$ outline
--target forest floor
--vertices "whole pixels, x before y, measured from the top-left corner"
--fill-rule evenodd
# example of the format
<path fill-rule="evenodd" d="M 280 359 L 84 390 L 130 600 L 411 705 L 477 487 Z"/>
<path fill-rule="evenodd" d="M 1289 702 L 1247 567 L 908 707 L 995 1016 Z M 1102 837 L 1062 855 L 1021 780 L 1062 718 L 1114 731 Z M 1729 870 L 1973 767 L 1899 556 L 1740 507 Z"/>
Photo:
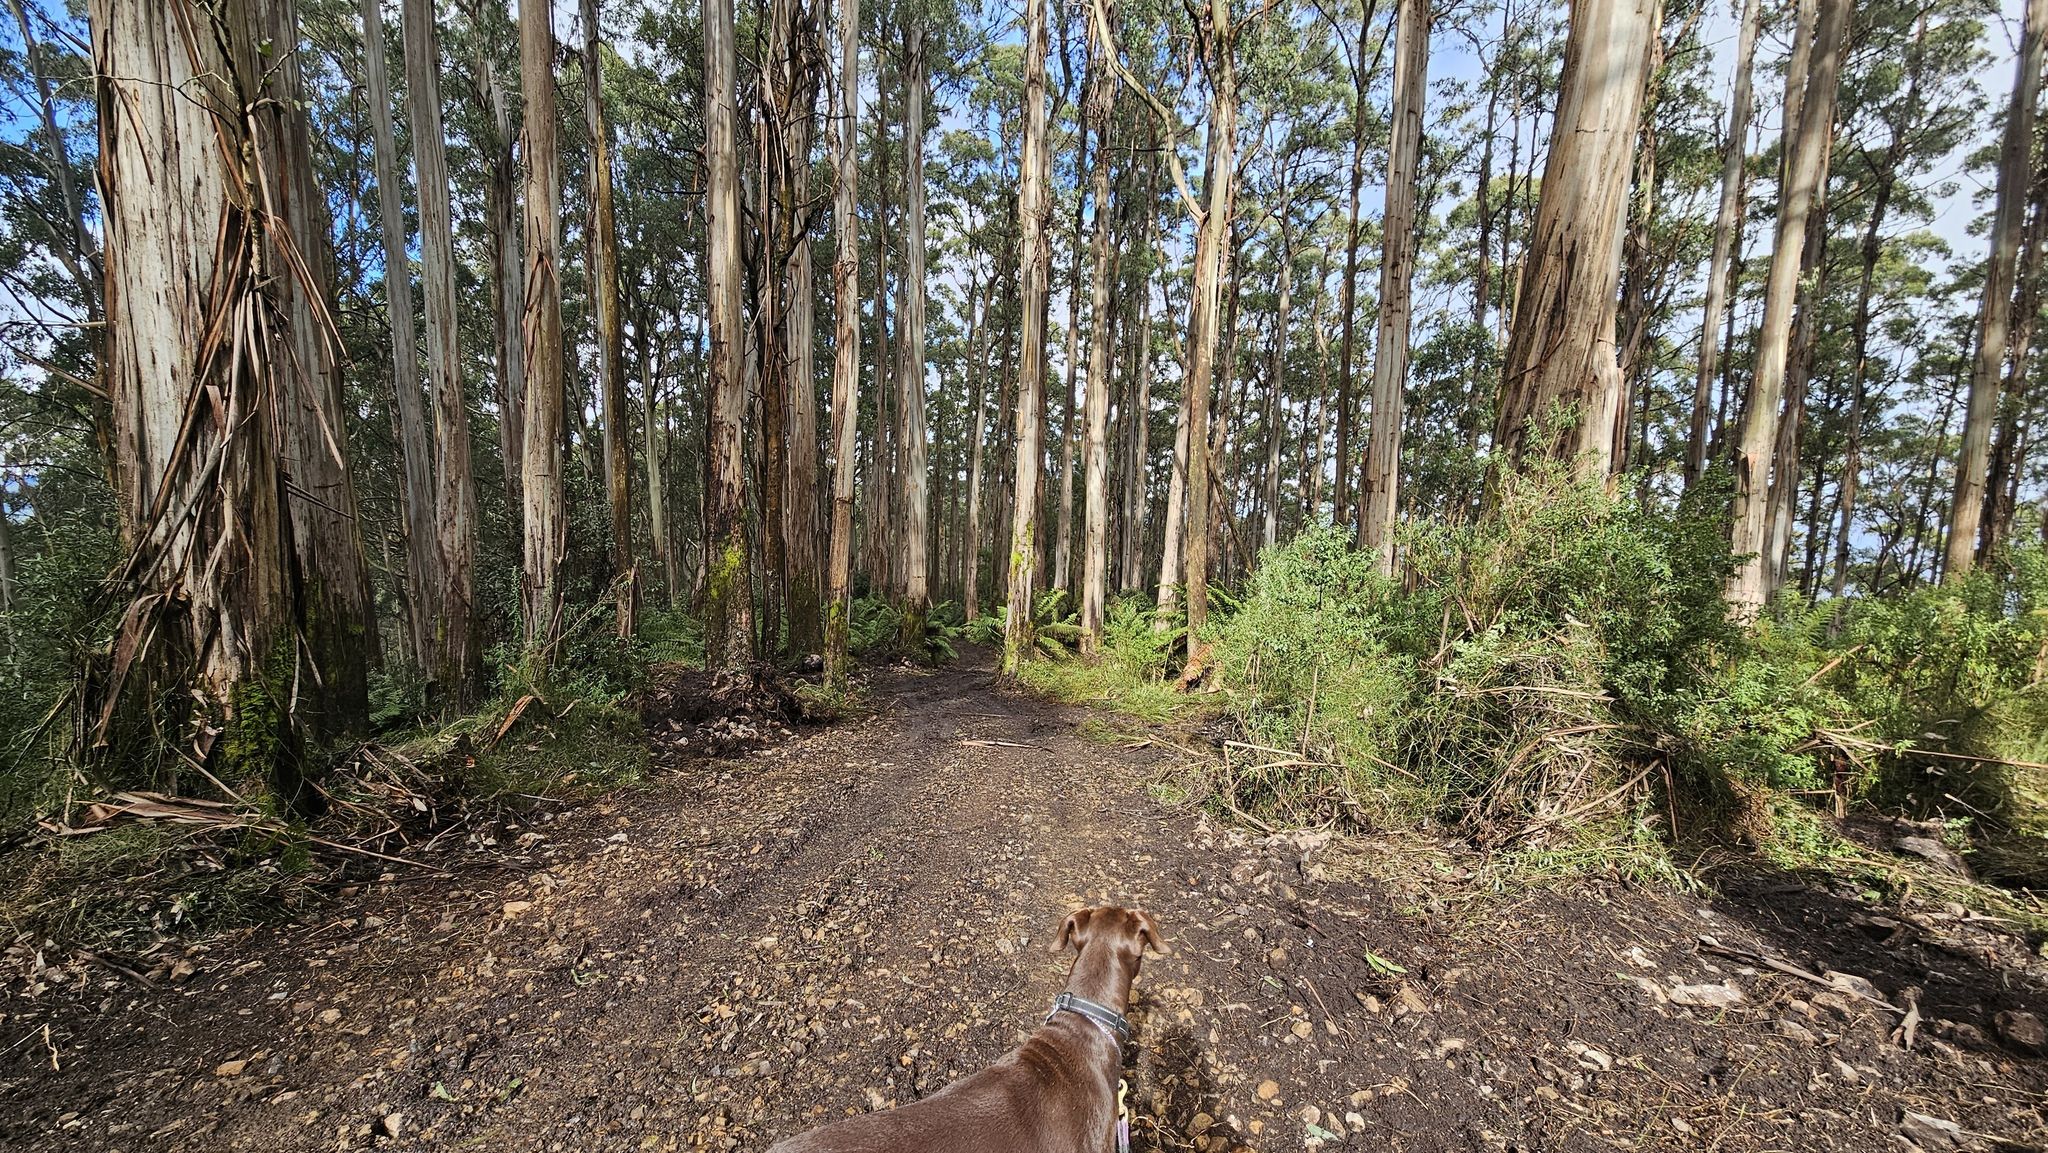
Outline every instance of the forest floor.
<path fill-rule="evenodd" d="M 2047 966 L 2021 942 L 1955 907 L 1914 902 L 1880 908 L 1821 878 L 1722 874 L 1711 898 L 1583 883 L 1495 893 L 1453 847 L 1413 841 L 1254 835 L 1158 799 L 1182 760 L 1166 746 L 1108 742 L 1089 712 L 997 689 L 985 659 L 973 653 L 958 666 L 874 673 L 872 712 L 725 762 L 688 759 L 657 736 L 657 777 L 579 807 L 540 806 L 437 862 L 448 875 L 398 869 L 305 921 L 214 937 L 158 978 L 94 968 L 67 988 L 9 989 L 0 1007 L 0 1145 L 12 1150 L 763 1149 L 775 1139 L 848 1113 L 910 1101 L 993 1059 L 1037 1025 L 1069 962 L 1047 948 L 1061 917 L 1083 903 L 1135 903 L 1158 916 L 1174 952 L 1148 960 L 1136 986 L 1135 1148 L 1210 1151 L 1353 1147 L 1398 1150 L 2042 1148 L 2048 1141 L 2048 1060 L 2021 1054 Z M 1817 974 L 1839 971 L 1832 988 L 1769 968 L 1756 955 Z M 1914 1027 L 1862 995 L 1918 1010 Z"/>

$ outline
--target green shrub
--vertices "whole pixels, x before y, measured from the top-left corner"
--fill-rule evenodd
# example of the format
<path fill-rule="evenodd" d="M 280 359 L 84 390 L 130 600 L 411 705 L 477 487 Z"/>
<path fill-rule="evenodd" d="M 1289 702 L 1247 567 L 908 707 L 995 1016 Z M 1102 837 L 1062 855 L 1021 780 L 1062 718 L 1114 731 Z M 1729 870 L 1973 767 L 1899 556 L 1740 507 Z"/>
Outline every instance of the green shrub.
<path fill-rule="evenodd" d="M 1645 827 L 1664 826 L 1666 769 L 1688 805 L 1752 840 L 1800 840 L 1813 795 L 1935 811 L 1944 796 L 2022 826 L 2037 827 L 2048 779 L 2026 764 L 2048 761 L 2048 562 L 2034 549 L 1953 585 L 1811 608 L 1789 599 L 1749 629 L 1730 624 L 1721 592 L 1729 567 L 1721 496 L 1711 484 L 1666 515 L 1549 469 L 1501 479 L 1494 514 L 1467 524 L 1415 523 L 1402 529 L 1399 579 L 1380 574 L 1375 556 L 1353 550 L 1346 530 L 1318 528 L 1264 554 L 1235 602 L 1222 597 L 1207 630 L 1224 696 L 1243 734 L 1219 771 L 1222 799 L 1271 821 L 1436 819 L 1454 824 L 1483 842 L 1556 859 L 1594 859 L 1590 845 L 1641 846 Z"/>

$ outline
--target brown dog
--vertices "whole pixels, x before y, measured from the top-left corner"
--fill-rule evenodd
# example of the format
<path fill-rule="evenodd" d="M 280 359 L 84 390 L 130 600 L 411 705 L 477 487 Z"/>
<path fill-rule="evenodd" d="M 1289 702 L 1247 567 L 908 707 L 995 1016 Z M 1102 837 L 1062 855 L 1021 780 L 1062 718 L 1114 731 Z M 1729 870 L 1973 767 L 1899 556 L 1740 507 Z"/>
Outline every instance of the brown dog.
<path fill-rule="evenodd" d="M 1079 952 L 1065 987 L 1044 1024 L 1020 1046 L 991 1065 L 912 1105 L 850 1118 L 780 1142 L 769 1153 L 1106 1153 L 1116 1148 L 1117 1096 L 1123 1047 L 1130 1042 L 1124 1016 L 1144 948 L 1167 952 L 1155 921 L 1144 911 L 1107 906 L 1080 910 L 1065 919 L 1053 947 L 1055 953 L 1070 946 Z"/>

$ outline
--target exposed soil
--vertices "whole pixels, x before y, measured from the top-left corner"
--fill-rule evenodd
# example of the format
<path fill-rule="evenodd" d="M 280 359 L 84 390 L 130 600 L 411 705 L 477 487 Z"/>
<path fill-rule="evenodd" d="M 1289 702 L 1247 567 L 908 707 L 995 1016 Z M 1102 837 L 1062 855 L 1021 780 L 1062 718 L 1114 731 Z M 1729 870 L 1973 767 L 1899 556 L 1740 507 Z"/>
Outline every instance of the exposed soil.
<path fill-rule="evenodd" d="M 1943 907 L 1884 908 L 1796 877 L 1747 877 L 1712 901 L 1593 885 L 1509 897 L 1479 891 L 1453 850 L 1313 836 L 1260 838 L 1155 800 L 1151 785 L 1178 765 L 1165 751 L 1093 744 L 1078 731 L 1087 713 L 998 690 L 982 660 L 930 672 L 878 671 L 874 716 L 797 734 L 730 761 L 698 760 L 669 736 L 715 720 L 654 710 L 659 780 L 568 812 L 538 811 L 462 851 L 451 876 L 388 874 L 312 922 L 220 937 L 192 954 L 192 972 L 149 984 L 94 966 L 68 988 L 8 992 L 0 1029 L 0 1143 L 11 1149 L 751 1149 L 834 1116 L 911 1100 L 994 1058 L 1037 1024 L 1067 964 L 1046 947 L 1063 914 L 1087 902 L 1139 903 L 1165 926 L 1175 952 L 1148 962 L 1137 987 L 1134 1146 L 1143 1149 L 1561 1150 L 1598 1148 L 1760 1150 L 2040 1147 L 2048 1138 L 2048 1061 L 2018 1053 L 2047 965 L 2022 942 Z M 1702 949 L 1702 933 L 1725 949 L 1868 978 L 1866 993 L 1923 1018 L 1894 1041 L 1899 1016 L 1858 997 Z"/>

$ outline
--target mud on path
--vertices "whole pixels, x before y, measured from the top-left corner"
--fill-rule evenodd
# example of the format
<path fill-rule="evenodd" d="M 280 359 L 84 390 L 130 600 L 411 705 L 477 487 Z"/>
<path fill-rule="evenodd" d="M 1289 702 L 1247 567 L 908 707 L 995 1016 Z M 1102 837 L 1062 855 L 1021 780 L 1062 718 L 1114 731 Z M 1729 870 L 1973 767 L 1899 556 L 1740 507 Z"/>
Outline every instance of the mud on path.
<path fill-rule="evenodd" d="M 1310 836 L 1258 838 L 1153 798 L 1173 758 L 1085 739 L 1083 712 L 996 690 L 985 665 L 876 673 L 874 716 L 814 731 L 736 762 L 699 762 L 569 814 L 533 813 L 449 878 L 388 877 L 318 921 L 217 940 L 182 980 L 143 988 L 112 974 L 0 1005 L 0 1144 L 10 1149 L 204 1150 L 395 1149 L 576 1150 L 750 1149 L 838 1115 L 913 1100 L 997 1056 L 1037 1023 L 1067 964 L 1046 948 L 1063 914 L 1086 902 L 1140 903 L 1158 915 L 1175 951 L 1146 963 L 1135 1002 L 1134 1145 L 1169 1150 L 1850 1149 L 2041 1147 L 2048 1063 L 2001 1046 L 1998 1013 L 2041 1008 L 2040 962 L 2019 943 L 1938 908 L 1882 909 L 1786 878 L 1757 878 L 1718 902 L 1592 886 L 1519 898 L 1476 893 L 1451 858 Z M 1700 950 L 1701 933 L 1730 948 L 1868 977 L 1878 997 L 1921 1010 L 1910 1050 L 1892 1039 L 1898 1018 L 1855 997 Z"/>

